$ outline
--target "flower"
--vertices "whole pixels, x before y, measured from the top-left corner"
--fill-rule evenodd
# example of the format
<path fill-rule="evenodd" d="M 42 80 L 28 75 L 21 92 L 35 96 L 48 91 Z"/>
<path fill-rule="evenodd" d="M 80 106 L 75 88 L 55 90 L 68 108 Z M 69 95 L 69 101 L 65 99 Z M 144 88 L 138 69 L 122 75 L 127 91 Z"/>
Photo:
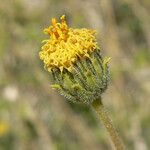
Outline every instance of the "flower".
<path fill-rule="evenodd" d="M 0 122 L 0 137 L 8 133 L 9 131 L 9 124 L 7 122 L 1 121 Z"/>
<path fill-rule="evenodd" d="M 98 48 L 97 42 L 95 37 L 95 33 L 97 33 L 93 30 L 90 30 L 85 28 L 81 29 L 77 29 L 69 28 L 66 22 L 64 14 L 60 19 L 61 19 L 61 23 L 58 23 L 54 17 L 52 20 L 52 25 L 47 28 L 44 29 L 44 33 L 48 34 L 50 36 L 48 40 L 43 40 L 44 45 L 43 45 L 40 53 L 39 53 L 41 61 L 42 59 L 43 61 L 46 69 L 51 72 L 52 68 L 59 68 L 62 72 L 64 68 L 70 71 L 71 71 L 73 64 L 77 59 L 78 57 L 82 58 L 85 57 L 89 57 L 89 54 L 93 52 L 94 50 Z"/>
<path fill-rule="evenodd" d="M 44 28 L 44 32 L 50 36 L 49 39 L 43 41 L 44 44 L 41 49 L 39 53 L 40 59 L 44 62 L 44 66 L 46 70 L 48 70 L 51 74 L 53 79 L 53 83 L 51 86 L 59 91 L 61 95 L 65 96 L 68 99 L 74 102 L 78 102 L 82 103 L 91 104 L 95 99 L 100 98 L 102 93 L 106 90 L 109 77 L 109 72 L 107 64 L 111 58 L 102 58 L 99 47 L 97 43 L 96 36 L 95 38 L 96 31 L 84 28 L 78 29 L 69 28 L 66 22 L 64 14 L 61 18 L 61 23 L 58 23 L 54 17 L 52 20 L 52 25 L 45 29 Z"/>

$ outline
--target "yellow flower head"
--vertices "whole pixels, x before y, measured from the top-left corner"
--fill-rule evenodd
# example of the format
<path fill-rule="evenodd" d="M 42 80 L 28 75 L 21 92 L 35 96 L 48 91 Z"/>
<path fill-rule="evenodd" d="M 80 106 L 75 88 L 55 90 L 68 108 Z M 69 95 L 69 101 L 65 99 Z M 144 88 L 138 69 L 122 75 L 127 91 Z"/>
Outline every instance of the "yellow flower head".
<path fill-rule="evenodd" d="M 52 25 L 45 29 L 44 28 L 44 33 L 48 34 L 50 36 L 48 40 L 43 40 L 44 45 L 43 45 L 39 54 L 41 60 L 43 60 L 45 68 L 49 71 L 51 72 L 51 70 L 55 68 L 59 68 L 62 72 L 64 68 L 71 72 L 73 65 L 79 57 L 80 58 L 89 57 L 89 53 L 90 55 L 94 50 L 98 48 L 97 42 L 95 36 L 96 31 L 87 29 L 86 28 L 78 29 L 69 28 L 66 22 L 64 14 L 60 19 L 61 19 L 61 23 L 58 23 L 56 19 L 54 17 L 52 20 Z"/>

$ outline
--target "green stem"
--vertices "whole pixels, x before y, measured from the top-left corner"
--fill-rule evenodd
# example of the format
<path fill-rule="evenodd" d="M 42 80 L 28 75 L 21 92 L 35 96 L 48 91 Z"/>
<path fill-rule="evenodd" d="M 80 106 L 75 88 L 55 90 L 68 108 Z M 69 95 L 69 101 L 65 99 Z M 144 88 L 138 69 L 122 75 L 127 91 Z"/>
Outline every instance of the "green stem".
<path fill-rule="evenodd" d="M 108 132 L 113 143 L 116 150 L 124 150 L 124 146 L 121 139 L 120 138 L 115 128 L 114 128 L 111 120 L 108 116 L 108 114 L 103 105 L 101 99 L 96 99 L 98 100 L 94 100 L 92 104 L 93 109 L 94 109 L 99 116 L 101 121 L 102 121 L 105 127 Z"/>

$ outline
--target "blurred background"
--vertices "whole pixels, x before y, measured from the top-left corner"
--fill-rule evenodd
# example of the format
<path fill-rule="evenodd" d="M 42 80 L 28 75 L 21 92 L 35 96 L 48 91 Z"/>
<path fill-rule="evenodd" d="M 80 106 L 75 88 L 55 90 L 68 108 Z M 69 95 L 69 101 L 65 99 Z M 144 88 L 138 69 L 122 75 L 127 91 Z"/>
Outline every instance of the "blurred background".
<path fill-rule="evenodd" d="M 50 76 L 48 72 L 43 69 L 43 64 L 39 59 L 38 54 L 42 44 L 40 42 L 48 37 L 43 34 L 43 28 L 49 26 L 51 17 L 59 17 L 65 13 L 70 26 L 76 28 L 80 28 L 84 27 L 94 29 L 98 31 L 98 36 L 99 43 L 102 48 L 103 56 L 111 56 L 110 68 L 111 78 L 109 88 L 103 95 L 103 101 L 108 110 L 110 115 L 113 119 L 114 124 L 118 130 L 128 150 L 150 150 L 150 69 L 150 0 L 5 0 L 0 2 L 0 93 L 0 150 L 107 150 L 112 149 L 106 132 L 104 128 L 93 111 L 89 107 L 82 105 L 70 103 L 50 88 Z"/>

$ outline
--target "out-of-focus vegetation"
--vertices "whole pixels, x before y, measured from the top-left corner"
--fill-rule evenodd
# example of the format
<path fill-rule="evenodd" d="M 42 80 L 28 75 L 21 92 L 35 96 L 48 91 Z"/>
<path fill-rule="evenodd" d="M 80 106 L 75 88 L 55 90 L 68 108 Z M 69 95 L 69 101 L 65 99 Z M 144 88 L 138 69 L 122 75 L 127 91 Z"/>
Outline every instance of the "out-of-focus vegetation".
<path fill-rule="evenodd" d="M 150 100 L 150 16 L 150 0 L 86 0 L 82 1 L 78 0 L 6 0 L 0 2 L 0 150 L 88 150 L 106 150 L 111 149 L 110 142 L 107 138 L 106 132 L 94 113 L 91 109 L 85 106 L 70 103 L 53 91 L 50 87 L 50 77 L 48 72 L 44 71 L 42 62 L 40 62 L 38 55 L 41 45 L 41 41 L 46 37 L 42 32 L 43 28 L 49 25 L 51 18 L 60 16 L 65 13 L 71 27 L 80 27 L 92 28 L 98 31 L 99 42 L 103 50 L 102 51 L 103 54 L 111 57 L 110 69 L 111 77 L 110 85 L 107 91 L 103 96 L 103 100 L 108 109 L 119 132 L 125 143 L 128 150 L 146 150 L 150 149 L 150 118 L 149 114 Z"/>

